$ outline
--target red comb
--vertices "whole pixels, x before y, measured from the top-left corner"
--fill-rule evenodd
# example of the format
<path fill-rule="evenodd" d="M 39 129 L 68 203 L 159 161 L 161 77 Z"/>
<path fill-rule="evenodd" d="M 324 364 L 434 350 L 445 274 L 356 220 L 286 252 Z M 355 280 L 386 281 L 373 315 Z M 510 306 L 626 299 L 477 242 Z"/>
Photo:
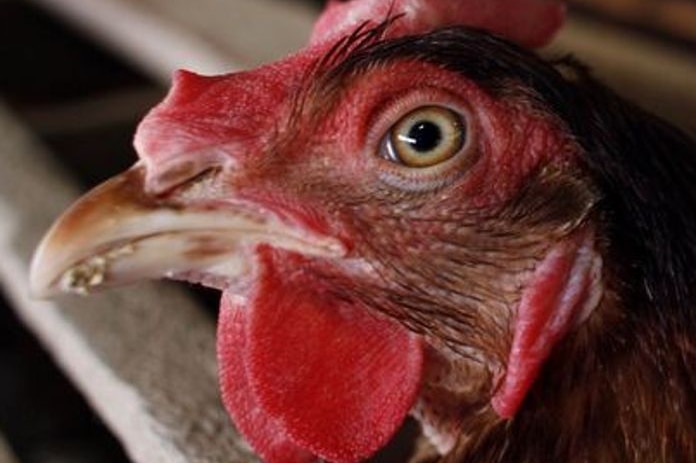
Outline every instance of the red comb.
<path fill-rule="evenodd" d="M 484 29 L 503 36 L 524 46 L 531 47 L 539 47 L 548 43 L 563 23 L 565 15 L 565 7 L 561 2 L 550 0 L 361 0 L 345 1 L 331 0 L 315 25 L 311 40 L 313 44 L 337 38 L 348 34 L 364 22 L 378 24 L 391 17 L 399 16 L 399 20 L 387 31 L 387 37 L 394 37 L 425 33 L 441 27 L 461 25 Z"/>

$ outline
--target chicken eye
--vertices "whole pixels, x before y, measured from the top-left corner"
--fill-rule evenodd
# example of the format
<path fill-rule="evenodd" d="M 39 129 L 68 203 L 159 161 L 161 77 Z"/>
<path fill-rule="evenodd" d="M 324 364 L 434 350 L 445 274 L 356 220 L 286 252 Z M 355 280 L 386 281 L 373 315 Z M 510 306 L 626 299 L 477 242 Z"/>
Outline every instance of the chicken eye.
<path fill-rule="evenodd" d="M 390 130 L 383 141 L 382 155 L 390 161 L 410 167 L 421 168 L 437 165 L 455 156 L 461 149 L 466 141 L 466 126 L 463 122 L 461 116 L 448 108 L 437 106 L 425 106 L 412 111 L 397 122 Z"/>

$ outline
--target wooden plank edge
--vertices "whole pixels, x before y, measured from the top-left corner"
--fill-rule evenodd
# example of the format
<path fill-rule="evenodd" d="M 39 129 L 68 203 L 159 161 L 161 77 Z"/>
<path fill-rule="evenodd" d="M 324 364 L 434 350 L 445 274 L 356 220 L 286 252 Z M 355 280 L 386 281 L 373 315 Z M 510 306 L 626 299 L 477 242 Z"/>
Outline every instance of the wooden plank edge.
<path fill-rule="evenodd" d="M 18 463 L 19 459 L 15 455 L 8 444 L 6 440 L 2 434 L 0 434 L 0 463 Z"/>
<path fill-rule="evenodd" d="M 554 56 L 571 54 L 590 66 L 596 76 L 626 98 L 635 102 L 650 112 L 656 113 L 687 130 L 696 133 L 696 61 L 689 53 L 618 27 L 583 18 L 571 16 L 552 44 L 543 50 L 543 54 Z"/>
<path fill-rule="evenodd" d="M 224 51 L 176 23 L 136 2 L 125 2 L 118 0 L 32 0 L 42 6 L 67 20 L 89 34 L 99 39 L 162 83 L 169 83 L 173 71 L 180 68 L 194 69 L 203 74 L 216 74 L 241 68 L 245 64 L 240 60 L 235 62 L 228 50 Z"/>
<path fill-rule="evenodd" d="M 696 98 L 696 62 L 691 54 L 632 32 L 613 26 L 582 18 L 571 16 L 551 46 L 550 50 L 571 52 L 599 67 L 610 78 L 611 73 L 636 75 L 650 83 L 667 85 L 688 97 Z"/>
<path fill-rule="evenodd" d="M 89 95 L 82 98 L 58 103 L 34 105 L 23 109 L 22 115 L 28 126 L 45 137 L 60 135 L 67 133 L 78 133 L 123 124 L 134 124 L 134 115 L 143 113 L 163 99 L 164 91 L 159 87 L 155 88 L 147 87 L 135 87 L 115 90 L 97 95 Z"/>
<path fill-rule="evenodd" d="M 670 35 L 676 38 L 689 41 L 696 41 L 696 4 L 688 0 L 655 0 L 651 2 L 618 0 L 611 1 L 603 0 L 572 0 L 571 4 L 586 8 L 595 12 L 600 12 L 617 20 L 656 30 L 666 35 Z"/>

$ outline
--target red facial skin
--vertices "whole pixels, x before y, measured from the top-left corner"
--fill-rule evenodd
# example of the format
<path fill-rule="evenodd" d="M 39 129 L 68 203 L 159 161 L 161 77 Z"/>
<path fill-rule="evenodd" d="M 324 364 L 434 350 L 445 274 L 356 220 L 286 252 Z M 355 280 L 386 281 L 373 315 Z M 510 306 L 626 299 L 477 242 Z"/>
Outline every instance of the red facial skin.
<path fill-rule="evenodd" d="M 178 75 L 171 95 L 142 124 L 136 141 L 147 163 L 151 190 L 160 191 L 180 180 L 166 172 L 177 172 L 176 163 L 225 166 L 229 176 L 227 188 L 234 193 L 235 200 L 250 202 L 319 233 L 342 237 L 347 248 L 353 248 L 351 224 L 337 218 L 322 192 L 301 188 L 307 179 L 340 177 L 342 183 L 359 185 L 380 184 L 391 171 L 401 169 L 376 155 L 381 137 L 400 116 L 419 106 L 427 104 L 442 104 L 467 114 L 471 139 L 465 155 L 466 173 L 461 175 L 461 161 L 424 177 L 420 174 L 399 179 L 407 188 L 448 179 L 449 187 L 442 191 L 442 203 L 455 200 L 473 209 L 494 209 L 514 196 L 530 173 L 542 165 L 562 166 L 572 162 L 573 145 L 556 126 L 554 121 L 528 111 L 524 104 L 498 100 L 459 75 L 419 62 L 396 62 L 353 79 L 348 91 L 338 92 L 326 103 L 331 113 L 314 126 L 302 122 L 314 120 L 310 103 L 299 116 L 293 112 L 291 95 L 306 86 L 301 64 L 306 65 L 307 56 L 294 56 L 288 61 L 255 71 L 221 78 L 209 78 L 186 74 Z M 535 355 L 535 367 L 525 367 L 526 350 L 534 347 L 536 336 L 520 335 L 523 340 L 515 361 L 515 376 L 509 378 L 495 402 L 500 414 L 509 418 L 515 413 L 553 344 L 561 336 L 560 332 Z M 357 461 L 383 445 L 387 434 L 352 454 L 335 446 L 312 446 L 305 433 L 294 431 L 294 441 L 333 461 Z M 388 428 L 402 419 L 414 398 L 398 406 Z M 554 308 L 547 306 L 537 328 L 540 333 Z M 561 294 L 565 283 L 562 279 L 552 285 Z M 273 462 L 273 451 L 262 446 L 262 451 Z M 417 367 L 411 385 L 419 383 Z M 407 343 L 408 336 L 403 333 L 396 337 Z M 225 201 L 214 195 L 203 200 Z M 182 175 L 189 176 L 191 172 L 182 168 Z M 297 132 L 284 133 L 283 126 Z M 313 286 L 312 279 L 300 285 Z M 433 231 L 424 229 L 422 234 L 426 236 Z M 187 153 L 197 153 L 199 160 Z M 340 366 L 341 358 L 332 360 Z"/>
<path fill-rule="evenodd" d="M 304 81 L 303 66 L 307 66 L 307 56 L 294 56 L 283 62 L 249 72 L 222 77 L 207 77 L 181 72 L 176 75 L 173 88 L 166 100 L 152 111 L 139 127 L 135 142 L 141 157 L 148 167 L 148 189 L 163 190 L 164 180 L 175 185 L 178 179 L 167 174 L 180 164 L 234 165 L 239 174 L 234 178 L 244 196 L 253 196 L 252 190 L 261 190 L 259 194 L 288 200 L 282 188 L 275 194 L 266 184 L 263 189 L 253 187 L 256 175 L 271 184 L 269 175 L 287 176 L 286 167 L 305 173 L 322 172 L 328 175 L 335 171 L 355 182 L 375 182 L 379 172 L 393 167 L 372 153 L 378 152 L 380 139 L 398 117 L 419 106 L 431 103 L 451 106 L 469 114 L 476 146 L 471 150 L 476 159 L 464 178 L 459 179 L 451 190 L 476 207 L 487 207 L 504 202 L 517 192 L 521 183 L 533 169 L 552 160 L 558 167 L 570 162 L 575 148 L 559 130 L 556 121 L 529 112 L 528 107 L 498 100 L 459 75 L 420 62 L 399 62 L 374 71 L 353 81 L 349 90 L 322 104 L 333 108 L 333 112 L 317 125 L 306 127 L 296 121 L 288 127 L 294 101 L 291 96 L 312 83 Z M 414 182 L 430 180 L 419 173 Z M 315 122 L 309 113 L 302 121 Z M 437 171 L 432 180 L 447 175 Z M 191 171 L 181 169 L 182 180 Z M 276 151 L 279 155 L 271 156 L 268 151 Z"/>

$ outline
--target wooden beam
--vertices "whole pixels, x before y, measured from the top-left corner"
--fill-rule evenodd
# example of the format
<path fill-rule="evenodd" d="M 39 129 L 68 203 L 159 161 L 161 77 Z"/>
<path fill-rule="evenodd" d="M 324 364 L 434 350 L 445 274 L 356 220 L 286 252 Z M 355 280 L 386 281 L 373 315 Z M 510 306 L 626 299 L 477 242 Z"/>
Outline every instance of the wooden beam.
<path fill-rule="evenodd" d="M 40 104 L 23 108 L 22 113 L 23 120 L 35 131 L 46 136 L 74 133 L 128 123 L 132 124 L 137 114 L 143 114 L 162 99 L 165 93 L 161 88 L 140 87 L 120 89 L 105 93 L 53 104 Z"/>
<path fill-rule="evenodd" d="M 40 301 L 29 297 L 27 277 L 29 259 L 38 241 L 52 221 L 79 193 L 68 181 L 51 155 L 0 104 L 0 150 L 3 154 L 3 167 L 0 171 L 0 282 L 20 317 L 34 332 L 120 440 L 133 460 L 139 463 L 162 463 L 253 462 L 254 458 L 234 430 L 219 399 L 216 370 L 214 322 L 185 294 L 171 284 L 152 284 L 85 298 L 67 298 L 57 301 Z"/>
<path fill-rule="evenodd" d="M 215 74 L 261 64 L 278 58 L 299 48 L 306 42 L 315 14 L 313 9 L 300 2 L 266 0 L 31 0 L 59 15 L 121 54 L 162 82 L 168 82 L 173 71 L 180 68 L 192 69 L 205 74 Z"/>
<path fill-rule="evenodd" d="M 696 43 L 696 3 L 692 0 L 570 0 L 571 4 L 582 6 L 625 22 L 659 31 L 664 34 Z"/>
<path fill-rule="evenodd" d="M 658 114 L 696 133 L 696 61 L 691 54 L 617 27 L 601 24 L 595 21 L 571 17 L 547 52 L 556 55 L 571 53 L 594 69 L 597 76 L 620 94 L 650 111 Z"/>

